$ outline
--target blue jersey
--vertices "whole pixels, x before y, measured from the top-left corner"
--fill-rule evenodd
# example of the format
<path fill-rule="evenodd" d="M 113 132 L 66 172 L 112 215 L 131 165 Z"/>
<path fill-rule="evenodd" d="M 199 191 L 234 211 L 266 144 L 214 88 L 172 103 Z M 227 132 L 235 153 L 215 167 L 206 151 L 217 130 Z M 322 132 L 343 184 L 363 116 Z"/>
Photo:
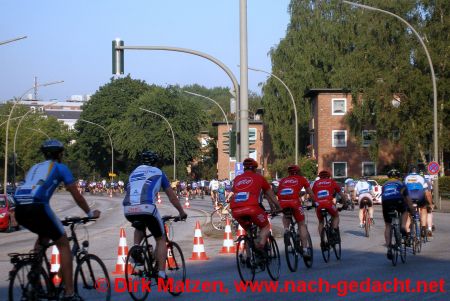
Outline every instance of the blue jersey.
<path fill-rule="evenodd" d="M 382 187 L 382 192 L 381 194 L 382 202 L 394 200 L 402 200 L 404 196 L 407 196 L 408 194 L 406 187 L 401 181 L 395 180 L 388 180 Z"/>
<path fill-rule="evenodd" d="M 50 199 L 58 185 L 62 182 L 66 185 L 73 184 L 75 180 L 70 171 L 66 165 L 52 160 L 48 160 L 34 165 L 28 172 L 26 176 L 25 181 L 20 187 L 18 187 L 15 193 L 15 198 L 19 204 L 42 203 L 48 205 Z"/>
<path fill-rule="evenodd" d="M 129 182 L 127 187 L 126 195 L 123 201 L 123 206 L 146 204 L 154 204 L 157 199 L 157 194 L 162 186 L 164 190 L 171 186 L 166 176 L 160 169 L 146 165 L 141 165 L 133 171 L 129 177 Z"/>

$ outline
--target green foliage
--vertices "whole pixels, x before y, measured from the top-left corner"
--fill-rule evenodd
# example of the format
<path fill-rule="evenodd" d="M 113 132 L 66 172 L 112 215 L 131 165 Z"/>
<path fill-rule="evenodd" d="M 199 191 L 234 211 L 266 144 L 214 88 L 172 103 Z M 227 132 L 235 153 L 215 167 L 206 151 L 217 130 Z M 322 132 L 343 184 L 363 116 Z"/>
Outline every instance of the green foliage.
<path fill-rule="evenodd" d="M 440 194 L 445 194 L 450 195 L 450 176 L 442 176 L 444 177 L 439 177 L 439 190 Z"/>

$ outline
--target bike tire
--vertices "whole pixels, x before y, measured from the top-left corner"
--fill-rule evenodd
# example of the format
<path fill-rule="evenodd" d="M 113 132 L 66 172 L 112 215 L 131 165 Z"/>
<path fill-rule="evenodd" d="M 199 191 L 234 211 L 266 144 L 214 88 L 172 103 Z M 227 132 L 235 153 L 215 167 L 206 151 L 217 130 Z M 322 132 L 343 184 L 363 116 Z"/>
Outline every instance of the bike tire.
<path fill-rule="evenodd" d="M 391 238 L 390 245 L 392 253 L 392 256 L 391 261 L 394 267 L 395 266 L 396 266 L 398 260 L 399 250 L 400 252 L 399 248 L 401 248 L 401 239 L 399 242 L 398 238 L 399 239 L 397 232 L 397 229 L 393 226 L 391 226 Z"/>
<path fill-rule="evenodd" d="M 311 237 L 309 231 L 307 231 L 307 244 L 306 248 L 308 249 L 310 256 L 310 258 L 308 259 L 304 257 L 303 258 L 304 263 L 307 268 L 311 268 L 313 264 L 313 246 Z M 301 244 L 301 240 L 300 243 L 300 248 L 304 249 L 302 248 L 305 247 Z"/>
<path fill-rule="evenodd" d="M 211 213 L 211 223 L 214 229 L 221 231 L 224 231 L 226 224 L 226 216 L 224 215 L 220 212 L 222 209 L 217 209 Z"/>
<path fill-rule="evenodd" d="M 132 246 L 128 253 L 125 264 L 125 278 L 127 286 L 127 290 L 134 301 L 142 301 L 146 299 L 149 293 L 150 292 L 138 289 L 134 291 L 133 287 L 129 287 L 130 284 L 133 285 L 133 283 L 139 283 L 142 281 L 150 281 L 152 269 L 152 265 L 142 246 L 136 245 Z M 143 259 L 143 263 L 135 262 L 133 259 L 132 254 L 134 254 L 134 257 Z"/>
<path fill-rule="evenodd" d="M 75 271 L 74 284 L 74 291 L 84 300 L 102 300 L 109 301 L 111 298 L 111 284 L 108 272 L 106 267 L 102 260 L 97 256 L 93 254 L 85 254 L 77 264 Z"/>
<path fill-rule="evenodd" d="M 166 262 L 166 274 L 169 279 L 173 280 L 173 283 L 185 283 L 186 277 L 186 269 L 184 256 L 180 247 L 176 242 L 169 241 L 167 245 L 168 256 Z M 172 291 L 168 291 L 171 295 L 176 296 L 180 295 L 183 291 Z M 169 256 L 170 253 L 172 256 L 172 260 Z"/>
<path fill-rule="evenodd" d="M 330 257 L 330 248 L 329 241 L 328 232 L 325 227 L 324 227 L 321 232 L 320 239 L 321 237 L 321 250 L 323 258 L 326 263 L 329 261 Z"/>
<path fill-rule="evenodd" d="M 421 226 L 420 219 L 418 220 L 416 220 L 414 224 L 415 225 L 415 229 L 416 237 L 415 235 L 416 241 L 416 253 L 421 253 L 422 245 L 421 230 Z"/>
<path fill-rule="evenodd" d="M 270 235 L 268 240 L 269 244 L 269 249 L 267 253 L 267 260 L 266 265 L 268 273 L 271 279 L 275 281 L 279 279 L 280 273 L 281 260 L 280 259 L 279 249 L 276 241 L 272 235 Z"/>
<path fill-rule="evenodd" d="M 240 277 L 243 282 L 248 281 L 253 281 L 255 276 L 256 270 L 256 259 L 254 251 L 250 243 L 250 240 L 245 236 L 240 236 L 237 241 L 236 250 L 236 261 L 239 274 Z"/>
<path fill-rule="evenodd" d="M 28 276 L 34 263 L 30 261 L 31 262 L 25 262 L 16 266 L 16 270 L 11 274 L 9 285 L 8 294 L 8 301 L 15 301 L 28 300 L 32 301 L 44 299 L 48 298 L 49 290 L 51 286 L 49 278 L 44 268 L 40 267 L 39 278 L 39 285 L 33 285 L 29 280 Z"/>
<path fill-rule="evenodd" d="M 287 265 L 290 271 L 293 272 L 297 271 L 298 265 L 298 259 L 299 255 L 296 249 L 295 244 L 295 239 L 294 235 L 297 233 L 289 231 L 284 234 L 284 238 L 285 254 Z"/>
<path fill-rule="evenodd" d="M 337 240 L 332 246 L 333 249 L 337 260 L 340 260 L 341 258 L 341 240 L 339 228 L 337 230 Z"/>
<path fill-rule="evenodd" d="M 365 208 L 364 211 L 364 215 L 363 219 L 365 231 L 365 236 L 368 237 L 369 237 L 370 233 L 370 223 L 369 212 L 367 208 Z"/>

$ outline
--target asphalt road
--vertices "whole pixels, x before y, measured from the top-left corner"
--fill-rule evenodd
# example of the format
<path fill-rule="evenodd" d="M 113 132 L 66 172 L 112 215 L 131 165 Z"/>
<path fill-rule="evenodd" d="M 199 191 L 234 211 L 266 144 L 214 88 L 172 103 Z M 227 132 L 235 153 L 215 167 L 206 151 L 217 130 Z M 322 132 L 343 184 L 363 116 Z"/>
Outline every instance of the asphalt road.
<path fill-rule="evenodd" d="M 370 238 L 366 238 L 358 227 L 357 211 L 341 211 L 342 260 L 337 261 L 333 255 L 329 263 L 324 262 L 320 252 L 315 213 L 308 211 L 308 227 L 312 237 L 314 248 L 314 263 L 312 269 L 307 269 L 300 261 L 298 272 L 290 273 L 285 262 L 283 240 L 280 235 L 281 231 L 281 218 L 277 217 L 272 221 L 281 255 L 281 274 L 276 291 L 266 291 L 265 287 L 259 292 L 239 292 L 235 285 L 239 279 L 234 254 L 219 254 L 223 243 L 223 233 L 214 232 L 207 221 L 211 207 L 210 198 L 190 200 L 191 208 L 186 210 L 189 215 L 188 221 L 173 224 L 173 239 L 182 247 L 187 267 L 187 278 L 191 281 L 190 292 L 184 292 L 180 297 L 173 297 L 167 293 L 159 292 L 155 286 L 146 300 L 208 300 L 212 301 L 249 299 L 258 301 L 275 300 L 376 300 L 449 300 L 450 262 L 449 247 L 450 217 L 448 213 L 434 213 L 436 229 L 433 240 L 425 245 L 419 255 L 408 254 L 406 265 L 399 262 L 395 268 L 386 258 L 383 235 L 384 227 L 381 212 L 381 206 L 376 206 L 375 223 Z M 120 196 L 110 198 L 106 196 L 87 196 L 89 203 L 102 211 L 101 219 L 78 232 L 81 237 L 89 236 L 90 246 L 89 251 L 99 256 L 104 262 L 110 273 L 112 285 L 119 282 L 121 276 L 111 275 L 115 269 L 117 260 L 120 229 L 122 226 L 126 231 L 128 248 L 132 245 L 133 230 L 123 216 Z M 0 300 L 7 300 L 8 271 L 12 268 L 7 254 L 11 252 L 26 252 L 32 248 L 36 236 L 25 229 L 11 233 L 0 233 Z M 59 193 L 53 197 L 51 204 L 59 217 L 82 215 L 82 211 L 78 209 L 67 193 Z M 202 261 L 193 261 L 188 259 L 192 256 L 194 231 L 197 220 L 201 224 L 206 254 L 210 260 Z M 171 206 L 166 197 L 162 194 L 162 204 L 158 206 L 162 214 L 176 214 L 176 210 Z M 266 271 L 256 275 L 255 279 L 263 286 L 269 284 L 270 279 Z M 112 300 L 132 300 L 127 292 L 113 291 Z M 213 281 L 223 286 L 223 291 L 207 291 L 207 285 Z M 400 292 L 402 285 L 415 290 L 415 292 Z M 423 281 L 420 293 L 416 285 L 417 281 Z M 398 292 L 387 292 L 383 290 L 383 284 L 386 290 L 396 288 Z M 428 285 L 429 292 L 423 292 L 424 282 Z"/>

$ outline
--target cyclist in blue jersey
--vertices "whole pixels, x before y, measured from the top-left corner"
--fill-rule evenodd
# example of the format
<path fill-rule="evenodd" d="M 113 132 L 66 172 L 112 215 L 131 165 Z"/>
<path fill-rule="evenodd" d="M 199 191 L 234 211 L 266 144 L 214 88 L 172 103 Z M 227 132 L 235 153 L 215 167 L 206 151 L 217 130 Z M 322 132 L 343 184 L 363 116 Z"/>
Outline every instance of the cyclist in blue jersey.
<path fill-rule="evenodd" d="M 389 215 L 390 212 L 396 211 L 401 214 L 401 231 L 403 236 L 407 236 L 408 230 L 406 226 L 408 215 L 409 215 L 406 209 L 408 206 L 410 213 L 414 210 L 412 202 L 408 195 L 408 192 L 405 185 L 400 181 L 400 171 L 393 169 L 387 173 L 389 179 L 382 187 L 382 208 L 385 225 L 385 240 L 387 248 L 387 257 L 390 261 L 393 255 L 390 246 L 391 236 L 391 225 L 392 219 Z"/>
<path fill-rule="evenodd" d="M 66 165 L 61 163 L 64 149 L 64 145 L 60 141 L 51 139 L 46 141 L 42 144 L 41 149 L 46 160 L 31 167 L 26 176 L 24 183 L 18 187 L 15 193 L 16 204 L 15 215 L 18 223 L 33 232 L 39 235 L 35 245 L 36 252 L 43 245 L 48 244 L 50 239 L 54 241 L 60 253 L 61 262 L 62 280 L 65 286 L 65 295 L 62 300 L 81 300 L 78 296 L 74 295 L 72 257 L 69 242 L 64 230 L 62 223 L 50 208 L 49 201 L 58 185 L 62 182 L 64 182 L 66 189 L 70 192 L 76 203 L 89 217 L 100 217 L 100 211 L 90 209 L 85 199 L 80 193 L 77 188 L 77 183 L 69 169 Z"/>
<path fill-rule="evenodd" d="M 140 221 L 143 227 L 147 227 L 154 237 L 156 242 L 156 257 L 158 264 L 158 276 L 164 279 L 166 278 L 165 269 L 165 265 L 167 254 L 165 234 L 164 226 L 161 217 L 155 204 L 157 200 L 157 194 L 162 187 L 172 204 L 178 211 L 181 220 L 185 220 L 187 215 L 184 211 L 165 174 L 158 168 L 153 166 L 158 162 L 159 158 L 155 152 L 151 151 L 146 151 L 142 153 L 141 160 L 142 164 L 132 171 L 129 177 L 129 182 L 126 189 L 126 195 L 123 201 L 124 213 L 127 220 L 131 222 Z M 145 228 L 142 228 L 138 225 L 132 225 L 135 227 L 134 238 L 134 244 L 138 246 L 144 237 L 144 232 Z M 132 258 L 136 261 L 141 261 L 137 258 Z"/>

